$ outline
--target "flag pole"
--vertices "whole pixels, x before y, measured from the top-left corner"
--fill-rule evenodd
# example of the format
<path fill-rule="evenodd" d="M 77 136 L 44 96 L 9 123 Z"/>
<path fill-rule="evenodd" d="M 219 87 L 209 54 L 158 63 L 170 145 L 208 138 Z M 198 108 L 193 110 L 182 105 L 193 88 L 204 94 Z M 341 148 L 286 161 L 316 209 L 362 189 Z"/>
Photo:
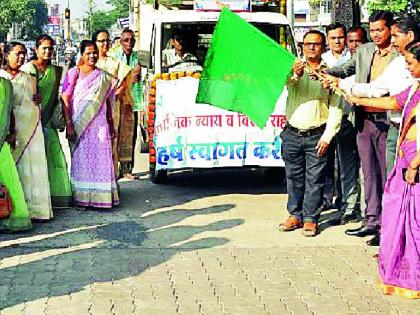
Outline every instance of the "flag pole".
<path fill-rule="evenodd" d="M 310 75 L 311 74 L 315 75 L 320 80 L 324 78 L 323 74 L 319 71 L 321 70 L 313 69 L 306 63 L 303 65 Z M 344 90 L 343 90 L 337 86 L 333 85 L 330 85 L 330 89 L 335 93 L 342 97 L 347 98 L 347 95 Z"/>

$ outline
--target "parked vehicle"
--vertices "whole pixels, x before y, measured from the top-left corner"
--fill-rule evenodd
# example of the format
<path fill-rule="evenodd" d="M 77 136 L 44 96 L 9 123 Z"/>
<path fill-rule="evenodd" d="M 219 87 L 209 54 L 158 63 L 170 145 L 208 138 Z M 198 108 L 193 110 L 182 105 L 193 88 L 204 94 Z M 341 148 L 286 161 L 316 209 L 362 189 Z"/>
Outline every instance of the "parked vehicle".
<path fill-rule="evenodd" d="M 208 105 L 195 103 L 201 69 L 211 42 L 212 35 L 220 13 L 216 12 L 199 12 L 191 10 L 156 10 L 146 33 L 150 32 L 150 42 L 139 51 L 141 64 L 148 69 L 145 78 L 145 101 L 147 109 L 149 147 L 150 177 L 153 183 L 164 183 L 169 170 L 188 168 L 239 167 L 247 166 L 285 167 L 280 153 L 281 143 L 279 135 L 286 123 L 285 112 L 286 88 L 282 94 L 271 117 L 263 130 L 259 129 L 245 115 L 234 113 Z M 239 12 L 241 17 L 284 46 L 296 55 L 296 46 L 291 28 L 285 16 L 278 13 L 266 12 Z M 186 60 L 187 65 L 184 69 L 180 63 L 170 67 L 165 60 L 165 55 L 173 46 L 172 36 L 177 30 L 182 30 L 183 34 L 187 34 L 188 51 L 194 58 L 194 62 Z"/>

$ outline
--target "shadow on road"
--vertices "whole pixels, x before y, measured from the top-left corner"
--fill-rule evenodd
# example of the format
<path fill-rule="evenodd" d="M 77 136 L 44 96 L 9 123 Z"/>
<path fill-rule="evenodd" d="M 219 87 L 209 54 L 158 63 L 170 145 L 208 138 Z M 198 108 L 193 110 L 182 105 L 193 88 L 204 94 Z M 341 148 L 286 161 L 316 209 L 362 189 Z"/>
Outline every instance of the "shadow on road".
<path fill-rule="evenodd" d="M 7 294 L 0 295 L 0 309 L 46 297 L 66 295 L 83 290 L 86 286 L 96 282 L 108 282 L 138 275 L 150 268 L 168 261 L 173 255 L 182 252 L 215 247 L 227 243 L 228 239 L 220 237 L 207 237 L 191 240 L 192 236 L 196 238 L 198 234 L 209 231 L 219 231 L 235 227 L 244 222 L 239 219 L 216 221 L 206 225 L 198 226 L 183 225 L 171 226 L 189 217 L 196 215 L 208 215 L 228 211 L 234 207 L 231 203 L 202 209 L 187 210 L 181 209 L 152 214 L 142 218 L 127 220 L 96 225 L 82 224 L 77 228 L 61 231 L 59 235 L 44 234 L 39 236 L 46 239 L 29 239 L 21 244 L 13 244 L 1 248 L 0 255 L 1 263 L 0 276 L 2 285 L 7 287 Z M 73 215 L 83 216 L 85 214 L 71 210 L 67 210 Z M 24 258 L 15 259 L 18 255 Z M 96 213 L 101 216 L 106 214 Z"/>
<path fill-rule="evenodd" d="M 222 237 L 200 237 L 201 232 L 219 231 L 237 227 L 245 222 L 241 219 L 213 221 L 211 215 L 226 212 L 234 208 L 235 204 L 221 202 L 205 208 L 197 207 L 193 209 L 182 207 L 186 203 L 208 197 L 233 194 L 279 194 L 286 191 L 281 179 L 269 182 L 261 170 L 243 169 L 242 170 L 204 171 L 171 174 L 167 185 L 152 185 L 148 179 L 125 182 L 121 182 L 120 207 L 106 211 L 91 211 L 79 212 L 73 209 L 59 210 L 54 211 L 55 218 L 51 222 L 34 224 L 33 230 L 17 234 L 0 234 L 0 309 L 46 297 L 59 296 L 83 290 L 87 286 L 95 282 L 107 282 L 138 275 L 152 267 L 162 264 L 178 253 L 215 247 L 228 243 L 229 239 Z M 182 225 L 182 221 L 196 215 L 211 216 L 204 221 L 212 223 L 199 226 Z"/>

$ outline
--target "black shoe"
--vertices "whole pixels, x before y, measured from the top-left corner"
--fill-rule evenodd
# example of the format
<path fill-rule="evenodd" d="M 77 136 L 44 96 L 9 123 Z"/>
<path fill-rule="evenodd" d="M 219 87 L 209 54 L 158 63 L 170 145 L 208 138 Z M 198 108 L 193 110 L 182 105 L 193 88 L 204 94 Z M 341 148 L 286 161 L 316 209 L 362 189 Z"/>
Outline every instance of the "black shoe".
<path fill-rule="evenodd" d="M 320 205 L 320 210 L 321 212 L 326 211 L 332 209 L 333 205 L 332 204 L 330 201 L 324 200 L 321 206 Z"/>
<path fill-rule="evenodd" d="M 373 238 L 365 242 L 369 246 L 379 246 L 380 244 L 380 235 L 378 234 L 376 234 Z"/>
<path fill-rule="evenodd" d="M 346 234 L 350 236 L 362 237 L 372 235 L 377 235 L 378 233 L 379 232 L 375 229 L 372 229 L 365 226 L 361 226 L 360 228 L 354 229 L 349 229 L 345 231 L 345 235 Z"/>
<path fill-rule="evenodd" d="M 347 224 L 348 223 L 355 223 L 360 222 L 361 218 L 358 215 L 354 214 L 346 214 L 341 217 L 340 224 L 343 225 Z"/>
<path fill-rule="evenodd" d="M 86 211 L 88 207 L 80 205 L 76 205 L 74 208 L 78 211 Z"/>

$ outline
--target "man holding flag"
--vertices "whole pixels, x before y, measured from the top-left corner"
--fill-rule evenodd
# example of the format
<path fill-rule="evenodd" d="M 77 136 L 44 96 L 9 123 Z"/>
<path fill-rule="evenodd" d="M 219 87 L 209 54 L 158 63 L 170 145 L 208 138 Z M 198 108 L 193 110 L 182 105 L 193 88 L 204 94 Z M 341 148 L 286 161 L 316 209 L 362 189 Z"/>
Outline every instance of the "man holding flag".
<path fill-rule="evenodd" d="M 317 224 L 321 203 L 329 143 L 339 129 L 343 110 L 339 109 L 340 97 L 323 88 L 321 82 L 313 79 L 313 75 L 321 66 L 321 55 L 325 46 L 325 35 L 318 31 L 309 31 L 304 37 L 304 51 L 306 62 L 296 61 L 296 57 L 260 31 L 226 8 L 223 8 L 213 35 L 211 45 L 207 54 L 195 102 L 209 104 L 246 115 L 259 127 L 263 129 L 275 106 L 287 81 L 289 92 L 286 108 L 286 114 L 288 125 L 282 135 L 282 153 L 286 166 L 287 186 L 289 197 L 288 203 L 289 219 L 279 226 L 282 231 L 290 231 L 304 226 L 304 236 L 315 236 L 317 232 Z M 289 78 L 292 68 L 294 69 L 293 77 Z M 310 69 L 311 76 L 304 69 Z"/>
<path fill-rule="evenodd" d="M 296 59 L 293 68 L 293 76 L 287 81 L 288 93 L 286 108 L 286 117 L 288 122 L 281 136 L 283 142 L 282 149 L 282 156 L 285 162 L 288 196 L 287 208 L 290 214 L 289 218 L 279 226 L 281 231 L 291 231 L 303 227 L 302 235 L 310 237 L 315 236 L 318 231 L 318 221 L 321 209 L 325 175 L 327 163 L 327 156 L 330 142 L 339 129 L 343 112 L 340 106 L 340 96 L 322 87 L 322 83 L 316 78 L 316 72 L 326 65 L 321 61 L 321 55 L 324 50 L 326 41 L 324 33 L 314 30 L 310 30 L 304 35 L 303 44 L 303 51 L 305 62 Z"/>

